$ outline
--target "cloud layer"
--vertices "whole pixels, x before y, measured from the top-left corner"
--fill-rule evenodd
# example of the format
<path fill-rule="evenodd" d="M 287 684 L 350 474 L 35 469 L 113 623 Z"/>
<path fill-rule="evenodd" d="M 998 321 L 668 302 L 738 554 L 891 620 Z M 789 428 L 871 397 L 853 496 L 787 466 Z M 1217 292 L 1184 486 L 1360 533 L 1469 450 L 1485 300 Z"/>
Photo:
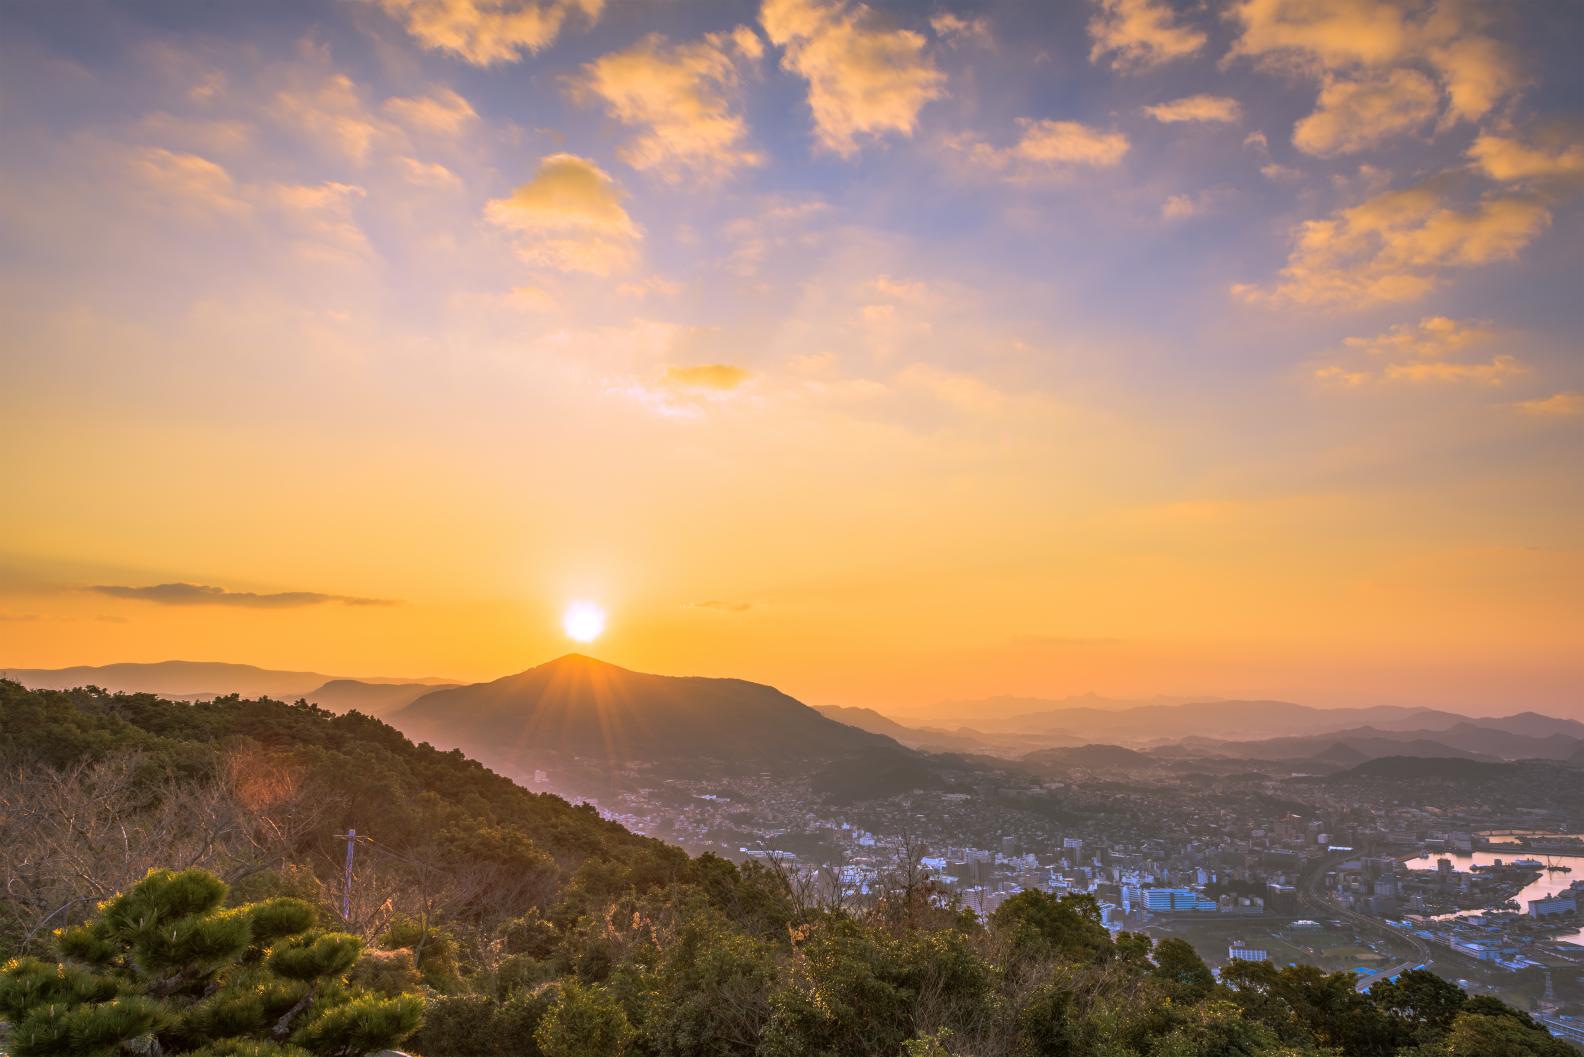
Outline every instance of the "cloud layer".
<path fill-rule="evenodd" d="M 96 585 L 88 588 L 92 592 L 116 598 L 144 601 L 170 606 L 221 606 L 263 609 L 287 609 L 335 603 L 351 606 L 384 606 L 394 604 L 392 600 L 301 591 L 270 593 L 238 592 L 219 587 L 174 582 L 147 586 Z"/>

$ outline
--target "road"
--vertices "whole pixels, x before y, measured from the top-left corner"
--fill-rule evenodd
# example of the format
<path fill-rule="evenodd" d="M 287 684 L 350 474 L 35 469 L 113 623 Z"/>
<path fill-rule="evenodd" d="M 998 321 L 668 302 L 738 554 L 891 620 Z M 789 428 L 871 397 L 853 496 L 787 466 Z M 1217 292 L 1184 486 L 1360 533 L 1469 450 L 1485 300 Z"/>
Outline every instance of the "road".
<path fill-rule="evenodd" d="M 1378 936 L 1395 946 L 1407 946 L 1413 953 L 1409 959 L 1366 976 L 1361 976 L 1356 985 L 1358 990 L 1365 991 L 1373 984 L 1429 962 L 1431 955 L 1430 946 L 1423 938 L 1342 906 L 1331 899 L 1324 887 L 1325 874 L 1339 864 L 1358 855 L 1351 852 L 1329 855 L 1306 867 L 1300 875 L 1297 893 L 1300 903 L 1320 917 L 1336 918 L 1347 922 L 1361 932 Z"/>

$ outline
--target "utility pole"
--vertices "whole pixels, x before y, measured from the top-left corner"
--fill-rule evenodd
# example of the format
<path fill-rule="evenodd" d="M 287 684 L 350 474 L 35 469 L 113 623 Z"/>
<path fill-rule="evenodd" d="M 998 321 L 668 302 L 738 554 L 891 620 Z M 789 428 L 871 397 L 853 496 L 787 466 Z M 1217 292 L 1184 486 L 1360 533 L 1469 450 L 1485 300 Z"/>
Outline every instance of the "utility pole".
<path fill-rule="evenodd" d="M 347 842 L 345 858 L 342 909 L 343 919 L 350 922 L 351 893 L 352 892 L 354 855 L 357 837 L 357 831 L 353 828 L 349 828 L 346 834 L 337 836 L 344 836 Z"/>

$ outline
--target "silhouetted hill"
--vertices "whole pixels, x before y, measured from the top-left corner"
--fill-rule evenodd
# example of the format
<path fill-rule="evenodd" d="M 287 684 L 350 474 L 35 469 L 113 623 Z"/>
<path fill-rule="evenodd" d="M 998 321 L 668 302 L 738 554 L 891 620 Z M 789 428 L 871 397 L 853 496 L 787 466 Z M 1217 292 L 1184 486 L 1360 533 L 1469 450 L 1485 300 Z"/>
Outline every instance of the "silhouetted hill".
<path fill-rule="evenodd" d="M 738 679 L 660 676 L 635 672 L 580 655 L 571 655 L 493 682 L 431 692 L 387 718 L 411 737 L 446 748 L 456 747 L 493 765 L 519 770 L 569 755 L 614 770 L 630 764 L 662 761 L 698 772 L 706 760 L 714 767 L 782 773 L 807 773 L 812 766 L 882 754 L 913 754 L 894 740 L 834 721 L 774 688 Z"/>
<path fill-rule="evenodd" d="M 333 675 L 304 671 L 274 670 L 246 664 L 175 660 L 149 663 L 118 663 L 99 666 L 78 666 L 56 669 L 0 669 L 0 675 L 33 689 L 65 689 L 90 685 L 117 692 L 160 694 L 169 697 L 207 697 L 237 694 L 245 697 L 268 696 L 280 699 L 297 699 L 339 678 Z M 360 682 L 374 684 L 397 683 L 448 685 L 444 679 L 363 678 Z"/>
<path fill-rule="evenodd" d="M 426 694 L 441 689 L 449 689 L 463 684 L 435 684 L 415 682 L 383 683 L 352 679 L 335 679 L 302 696 L 306 700 L 330 711 L 342 713 L 355 710 L 371 716 L 380 717 L 400 710 Z"/>

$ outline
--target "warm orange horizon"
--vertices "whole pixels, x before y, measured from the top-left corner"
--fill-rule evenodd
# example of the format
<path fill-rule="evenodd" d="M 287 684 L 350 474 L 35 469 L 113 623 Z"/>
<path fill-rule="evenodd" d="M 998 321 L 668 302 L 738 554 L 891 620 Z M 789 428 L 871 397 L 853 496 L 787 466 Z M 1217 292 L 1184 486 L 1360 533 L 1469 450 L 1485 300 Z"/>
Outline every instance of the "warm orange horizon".
<path fill-rule="evenodd" d="M 1578 20 L 1560 11 L 1364 0 L 1315 15 L 1296 0 L 1233 0 L 1220 15 L 1155 0 L 1049 5 L 739 0 L 705 10 L 508 0 L 516 20 L 470 0 L 376 0 L 160 16 L 129 6 L 90 26 L 48 5 L 12 6 L 4 35 L 0 391 L 0 665 L 26 668 L 190 658 L 351 675 L 497 678 L 578 648 L 639 671 L 734 676 L 773 684 L 810 703 L 907 708 L 995 694 L 1276 697 L 1314 705 L 1421 704 L 1491 715 L 1531 709 L 1584 719 L 1584 145 Z M 604 608 L 609 626 L 589 648 L 563 635 L 562 610 L 581 598 Z"/>

